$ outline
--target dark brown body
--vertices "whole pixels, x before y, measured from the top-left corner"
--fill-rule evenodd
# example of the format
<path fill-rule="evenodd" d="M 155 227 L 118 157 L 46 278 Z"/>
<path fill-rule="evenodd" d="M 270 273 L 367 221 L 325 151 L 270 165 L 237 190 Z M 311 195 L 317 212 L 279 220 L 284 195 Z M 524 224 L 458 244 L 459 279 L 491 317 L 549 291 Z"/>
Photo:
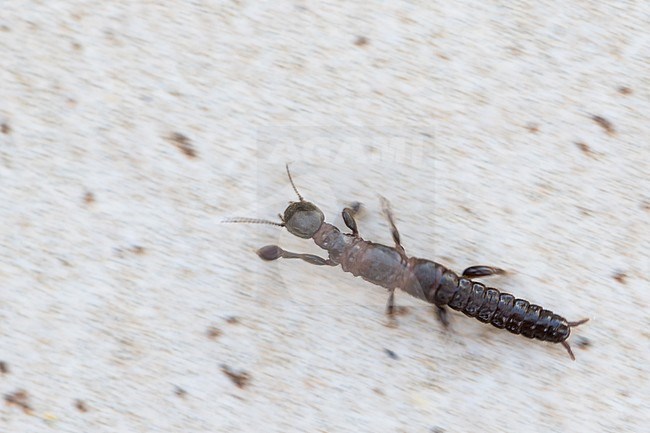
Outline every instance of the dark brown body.
<path fill-rule="evenodd" d="M 576 359 L 567 341 L 572 327 L 585 323 L 588 319 L 572 322 L 539 306 L 486 286 L 471 279 L 504 273 L 501 269 L 482 265 L 467 267 L 460 276 L 442 265 L 429 260 L 406 256 L 387 201 L 382 198 L 383 208 L 389 223 L 395 246 L 391 247 L 367 241 L 360 237 L 354 216 L 359 210 L 359 203 L 342 211 L 343 220 L 352 233 L 344 234 L 336 227 L 324 221 L 324 214 L 316 205 L 303 199 L 296 189 L 287 165 L 287 174 L 300 201 L 291 202 L 280 219 L 281 223 L 249 218 L 235 218 L 228 222 L 261 223 L 285 227 L 291 234 L 304 239 L 313 239 L 316 244 L 328 252 L 329 258 L 325 259 L 317 255 L 291 252 L 274 245 L 268 245 L 258 250 L 258 255 L 264 260 L 299 259 L 314 265 L 341 266 L 343 270 L 387 289 L 389 293 L 387 312 L 392 315 L 394 307 L 394 290 L 400 289 L 417 298 L 437 306 L 439 317 L 443 324 L 447 325 L 446 306 L 501 329 L 527 337 L 563 345 L 572 359 Z"/>
<path fill-rule="evenodd" d="M 500 292 L 496 289 L 487 287 L 483 284 L 458 275 L 440 264 L 429 260 L 401 255 L 396 248 L 363 240 L 361 237 L 341 233 L 337 227 L 324 222 L 313 237 L 314 242 L 320 247 L 328 251 L 332 266 L 339 263 L 343 270 L 372 283 L 390 289 L 400 289 L 415 297 L 440 307 L 446 306 L 501 329 L 530 338 L 556 343 L 562 342 L 570 336 L 570 328 L 566 319 L 550 311 L 509 294 Z"/>

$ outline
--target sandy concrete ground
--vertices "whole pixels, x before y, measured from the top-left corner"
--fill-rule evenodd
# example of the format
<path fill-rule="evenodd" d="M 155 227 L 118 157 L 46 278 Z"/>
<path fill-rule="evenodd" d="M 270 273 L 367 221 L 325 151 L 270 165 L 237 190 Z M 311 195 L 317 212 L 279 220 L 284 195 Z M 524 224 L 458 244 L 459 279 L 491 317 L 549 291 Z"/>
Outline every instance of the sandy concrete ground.
<path fill-rule="evenodd" d="M 646 431 L 649 421 L 649 220 L 650 6 L 645 2 L 523 1 L 515 9 L 483 1 L 445 2 L 177 2 L 4 2 L 0 10 L 0 188 L 1 206 L 0 372 L 0 432 L 288 432 Z M 489 279 L 489 284 L 555 310 L 571 320 L 592 319 L 570 338 L 578 361 L 572 363 L 561 346 L 528 341 L 454 313 L 450 329 L 442 329 L 430 307 L 398 293 L 397 302 L 409 308 L 392 328 L 384 315 L 385 291 L 339 270 L 286 261 L 262 263 L 253 251 L 272 242 L 291 250 L 323 254 L 317 247 L 276 227 L 220 224 L 228 216 L 272 218 L 295 198 L 283 168 L 289 160 L 300 192 L 341 227 L 340 209 L 355 199 L 366 204 L 358 222 L 364 238 L 389 244 L 390 237 L 377 194 L 390 198 L 407 253 L 437 260 L 457 270 L 479 262 L 504 267 L 510 275 Z"/>

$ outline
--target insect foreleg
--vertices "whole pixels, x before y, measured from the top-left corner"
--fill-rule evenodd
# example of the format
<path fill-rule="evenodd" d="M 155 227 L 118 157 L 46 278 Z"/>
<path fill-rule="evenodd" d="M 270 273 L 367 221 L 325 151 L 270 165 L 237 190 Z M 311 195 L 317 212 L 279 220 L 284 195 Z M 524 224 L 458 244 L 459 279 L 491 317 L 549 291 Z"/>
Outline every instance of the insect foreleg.
<path fill-rule="evenodd" d="M 324 265 L 335 266 L 339 264 L 329 259 L 325 259 L 316 255 L 296 253 L 284 250 L 278 246 L 274 245 L 268 245 L 261 248 L 256 252 L 260 258 L 266 261 L 272 261 L 280 258 L 291 259 L 300 259 L 308 263 L 316 265 Z"/>
<path fill-rule="evenodd" d="M 356 222 L 354 218 L 355 215 L 358 214 L 361 209 L 362 205 L 360 202 L 352 202 L 349 207 L 345 207 L 342 212 L 342 217 L 347 227 L 352 230 L 353 236 L 358 237 L 358 230 Z"/>
<path fill-rule="evenodd" d="M 355 210 L 347 207 L 342 210 L 342 217 L 346 226 L 352 231 L 353 236 L 358 237 L 358 230 L 356 222 L 354 218 Z"/>

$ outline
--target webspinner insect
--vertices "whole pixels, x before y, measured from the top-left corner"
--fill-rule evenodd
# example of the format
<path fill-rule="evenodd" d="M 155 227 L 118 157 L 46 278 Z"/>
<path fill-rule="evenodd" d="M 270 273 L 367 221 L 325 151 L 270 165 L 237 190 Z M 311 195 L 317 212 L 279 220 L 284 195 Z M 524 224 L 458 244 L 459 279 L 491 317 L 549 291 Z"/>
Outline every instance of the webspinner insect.
<path fill-rule="evenodd" d="M 314 265 L 341 266 L 343 270 L 389 290 L 387 313 L 392 316 L 395 308 L 394 295 L 396 289 L 401 289 L 412 296 L 436 306 L 439 318 L 444 326 L 448 326 L 447 307 L 500 329 L 529 338 L 554 343 L 561 343 L 573 361 L 575 357 L 567 341 L 572 329 L 589 320 L 568 321 L 563 317 L 539 306 L 471 279 L 505 273 L 502 269 L 490 266 L 478 265 L 466 268 L 460 276 L 444 266 L 431 260 L 407 256 L 401 242 L 388 201 L 381 196 L 383 210 L 387 218 L 394 243 L 393 247 L 364 240 L 360 235 L 354 217 L 359 209 L 358 205 L 344 208 L 342 212 L 343 221 L 352 233 L 343 233 L 335 226 L 326 222 L 322 211 L 314 204 L 305 200 L 297 190 L 287 164 L 287 174 L 299 201 L 291 202 L 280 217 L 281 222 L 250 218 L 231 218 L 223 222 L 268 224 L 286 228 L 292 234 L 303 239 L 311 239 L 329 254 L 327 259 L 313 254 L 298 253 L 287 251 L 276 245 L 267 245 L 257 251 L 258 256 L 265 261 L 284 259 L 299 259 Z"/>

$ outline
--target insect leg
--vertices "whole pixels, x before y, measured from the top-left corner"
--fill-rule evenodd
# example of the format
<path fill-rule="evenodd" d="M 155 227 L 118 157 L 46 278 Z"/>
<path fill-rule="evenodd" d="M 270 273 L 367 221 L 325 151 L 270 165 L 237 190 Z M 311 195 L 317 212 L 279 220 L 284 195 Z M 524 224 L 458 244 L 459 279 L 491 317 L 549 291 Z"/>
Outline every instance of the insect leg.
<path fill-rule="evenodd" d="M 358 230 L 356 222 L 353 217 L 360 212 L 362 205 L 360 202 L 352 202 L 349 207 L 345 207 L 342 212 L 342 216 L 345 223 L 347 227 L 351 229 L 354 236 L 358 236 Z"/>
<path fill-rule="evenodd" d="M 501 274 L 505 274 L 507 272 L 504 270 L 499 268 L 481 265 L 472 266 L 467 268 L 462 272 L 462 276 L 465 277 L 472 278 L 488 276 Z"/>
<path fill-rule="evenodd" d="M 326 265 L 335 266 L 339 264 L 329 259 L 325 259 L 313 254 L 307 254 L 295 253 L 284 250 L 278 246 L 274 245 L 268 245 L 261 248 L 256 252 L 260 258 L 266 261 L 270 261 L 282 258 L 290 259 L 295 258 L 300 259 L 308 263 L 316 265 Z"/>
<path fill-rule="evenodd" d="M 399 232 L 396 227 L 390 207 L 388 200 L 382 196 L 380 196 L 381 201 L 383 210 L 388 220 L 391 229 L 391 233 L 395 244 L 395 247 L 399 254 L 404 258 L 406 258 L 405 250 L 401 244 Z"/>
<path fill-rule="evenodd" d="M 449 325 L 448 313 L 446 309 L 443 307 L 438 306 L 436 307 L 436 311 L 438 320 L 442 323 L 443 327 L 447 328 Z"/>
<path fill-rule="evenodd" d="M 389 297 L 387 301 L 386 308 L 386 314 L 390 316 L 392 316 L 394 312 L 395 308 L 394 296 L 395 290 L 393 289 L 389 291 Z"/>
<path fill-rule="evenodd" d="M 352 209 L 348 207 L 347 207 L 343 209 L 342 214 L 343 219 L 345 224 L 348 228 L 352 230 L 352 234 L 356 237 L 358 236 L 358 230 L 356 222 L 354 219 L 354 215 L 356 212 Z"/>

